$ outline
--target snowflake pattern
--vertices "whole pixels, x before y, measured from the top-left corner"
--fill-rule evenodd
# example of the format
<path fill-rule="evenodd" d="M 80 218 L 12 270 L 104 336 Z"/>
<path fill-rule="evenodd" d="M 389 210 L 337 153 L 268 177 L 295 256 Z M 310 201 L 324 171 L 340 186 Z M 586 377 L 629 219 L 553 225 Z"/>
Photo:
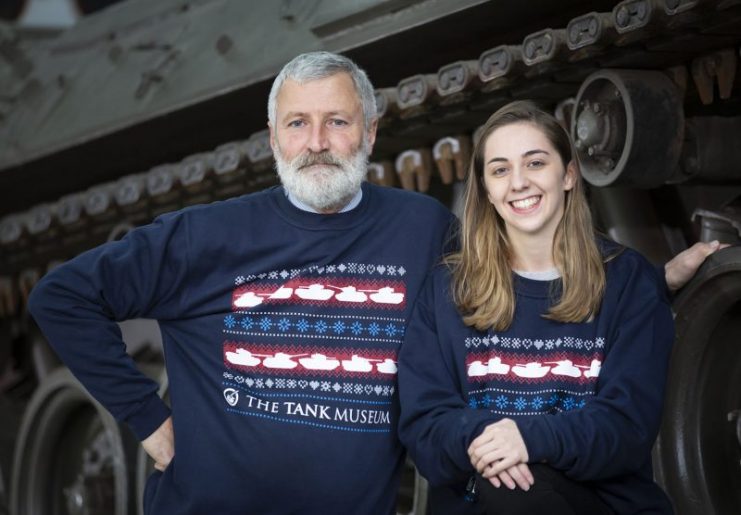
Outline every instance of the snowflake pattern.
<path fill-rule="evenodd" d="M 584 392 L 574 395 L 563 393 L 553 392 L 546 401 L 544 396 L 537 393 L 518 392 L 504 391 L 508 393 L 500 393 L 494 398 L 487 392 L 480 392 L 472 394 L 468 404 L 472 407 L 490 409 L 494 410 L 501 414 L 516 415 L 530 413 L 553 413 L 559 411 L 571 411 L 583 408 L 586 404 L 586 397 L 592 396 L 594 392 Z"/>
<path fill-rule="evenodd" d="M 321 320 L 317 320 L 319 321 L 315 322 L 314 327 L 315 331 L 320 334 L 324 334 L 327 330 L 328 329 L 328 325 L 325 321 Z"/>
<path fill-rule="evenodd" d="M 355 322 L 351 324 L 350 329 L 353 335 L 357 336 L 361 334 L 363 327 L 358 321 L 355 321 Z"/>
<path fill-rule="evenodd" d="M 277 324 L 278 329 L 282 332 L 287 332 L 291 325 L 289 320 L 288 319 L 284 317 L 279 320 Z"/>
<path fill-rule="evenodd" d="M 310 324 L 307 320 L 303 319 L 300 319 L 295 325 L 296 328 L 299 332 L 304 333 L 310 328 Z"/>
<path fill-rule="evenodd" d="M 231 315 L 227 315 L 224 319 L 224 324 L 227 328 L 231 329 L 232 328 L 236 325 L 236 319 Z"/>
<path fill-rule="evenodd" d="M 396 336 L 397 330 L 396 326 L 390 323 L 386 325 L 385 329 L 384 329 L 387 336 L 392 337 Z"/>
<path fill-rule="evenodd" d="M 260 321 L 260 327 L 264 332 L 268 332 L 272 327 L 272 323 L 269 317 L 263 317 Z"/>

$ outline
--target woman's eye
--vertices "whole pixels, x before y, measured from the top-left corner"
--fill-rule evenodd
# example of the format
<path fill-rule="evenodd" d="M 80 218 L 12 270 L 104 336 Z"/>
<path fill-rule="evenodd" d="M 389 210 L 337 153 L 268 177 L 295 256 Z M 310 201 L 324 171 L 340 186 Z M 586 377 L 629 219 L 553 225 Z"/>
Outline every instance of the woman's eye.
<path fill-rule="evenodd" d="M 529 163 L 529 166 L 532 168 L 538 168 L 544 166 L 545 164 L 543 161 L 539 160 L 534 160 Z"/>

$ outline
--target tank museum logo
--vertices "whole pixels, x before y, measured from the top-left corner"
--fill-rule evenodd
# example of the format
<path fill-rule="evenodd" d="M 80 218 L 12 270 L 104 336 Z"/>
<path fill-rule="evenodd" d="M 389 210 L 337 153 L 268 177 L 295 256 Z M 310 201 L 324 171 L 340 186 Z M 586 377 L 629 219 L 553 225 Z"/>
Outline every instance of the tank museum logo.
<path fill-rule="evenodd" d="M 389 433 L 391 428 L 390 401 L 367 401 L 353 400 L 353 405 L 348 406 L 349 400 L 338 398 L 324 398 L 312 396 L 300 396 L 311 400 L 291 400 L 286 400 L 274 394 L 258 397 L 250 393 L 231 387 L 223 389 L 223 396 L 228 406 L 226 411 L 238 415 L 265 418 L 279 422 L 308 425 L 319 428 L 359 432 Z"/>

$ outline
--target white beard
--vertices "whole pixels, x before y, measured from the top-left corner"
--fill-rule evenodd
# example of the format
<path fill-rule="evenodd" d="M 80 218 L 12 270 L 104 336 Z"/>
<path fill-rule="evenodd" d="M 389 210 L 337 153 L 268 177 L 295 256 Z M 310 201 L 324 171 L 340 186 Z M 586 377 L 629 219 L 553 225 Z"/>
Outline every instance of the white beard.
<path fill-rule="evenodd" d="M 368 155 L 367 146 L 364 141 L 360 148 L 347 159 L 336 156 L 327 151 L 319 153 L 308 152 L 288 161 L 284 159 L 278 147 L 274 148 L 274 154 L 277 172 L 284 187 L 294 198 L 320 212 L 336 212 L 346 205 L 358 192 L 367 173 Z M 311 169 L 305 167 L 313 165 Z"/>

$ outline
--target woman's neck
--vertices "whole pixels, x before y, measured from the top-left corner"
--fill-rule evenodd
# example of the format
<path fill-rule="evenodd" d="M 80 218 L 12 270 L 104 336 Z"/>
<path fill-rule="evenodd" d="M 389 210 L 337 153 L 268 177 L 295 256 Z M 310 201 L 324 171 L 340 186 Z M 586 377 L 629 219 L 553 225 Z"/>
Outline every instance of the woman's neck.
<path fill-rule="evenodd" d="M 556 267 L 552 253 L 552 240 L 548 241 L 541 238 L 519 238 L 510 240 L 513 254 L 512 257 L 512 267 L 514 270 L 530 272 L 538 272 L 551 270 Z"/>

